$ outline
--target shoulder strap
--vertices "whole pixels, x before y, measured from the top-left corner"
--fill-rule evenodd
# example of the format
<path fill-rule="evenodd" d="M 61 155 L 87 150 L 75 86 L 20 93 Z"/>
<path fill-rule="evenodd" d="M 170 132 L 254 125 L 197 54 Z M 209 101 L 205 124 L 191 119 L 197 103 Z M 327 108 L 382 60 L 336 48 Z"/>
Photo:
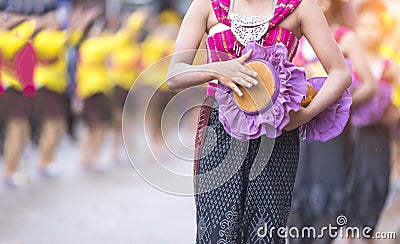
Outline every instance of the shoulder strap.
<path fill-rule="evenodd" d="M 273 18 L 269 22 L 272 27 L 277 26 L 288 16 L 292 13 L 301 2 L 303 0 L 278 0 L 276 4 L 276 5 Z"/>
<path fill-rule="evenodd" d="M 343 37 L 344 37 L 346 33 L 350 32 L 351 30 L 350 28 L 343 26 L 341 26 L 337 28 L 334 33 L 334 37 L 337 43 L 339 43 Z"/>
<path fill-rule="evenodd" d="M 215 14 L 219 22 L 224 24 L 226 25 L 230 25 L 228 18 L 229 11 L 230 5 L 230 0 L 211 0 L 212 6 Z"/>

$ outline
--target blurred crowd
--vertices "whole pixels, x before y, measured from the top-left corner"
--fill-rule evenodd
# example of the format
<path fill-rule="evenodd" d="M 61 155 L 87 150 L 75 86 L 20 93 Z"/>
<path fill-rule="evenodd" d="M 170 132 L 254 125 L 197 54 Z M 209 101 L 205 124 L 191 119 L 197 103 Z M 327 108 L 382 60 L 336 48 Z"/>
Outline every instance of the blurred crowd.
<path fill-rule="evenodd" d="M 107 18 L 105 5 L 93 5 L 86 7 L 78 3 L 65 8 L 49 7 L 42 4 L 35 5 L 35 11 L 24 11 L 23 3 L 18 11 L 1 2 L 0 25 L 1 80 L 0 87 L 0 134 L 2 173 L 3 183 L 12 188 L 27 185 L 28 179 L 18 173 L 22 152 L 29 141 L 34 142 L 39 152 L 38 170 L 43 177 L 56 178 L 60 173 L 55 165 L 57 148 L 62 137 L 66 133 L 81 142 L 81 163 L 86 170 L 105 171 L 104 165 L 99 157 L 104 146 L 106 134 L 113 133 L 112 163 L 121 162 L 123 108 L 130 89 L 141 72 L 156 62 L 172 53 L 182 17 L 177 11 L 170 9 L 155 10 L 147 6 L 121 12 L 118 18 Z M 396 0 L 388 2 L 352 0 L 318 0 L 336 39 L 353 73 L 353 84 L 352 88 L 354 116 L 356 107 L 375 102 L 389 83 L 390 93 L 385 93 L 382 99 L 389 98 L 388 108 L 378 108 L 385 111 L 370 122 L 351 119 L 348 127 L 342 136 L 326 144 L 302 144 L 301 156 L 293 201 L 293 209 L 290 221 L 295 226 L 323 226 L 334 221 L 341 214 L 349 214 L 355 225 L 375 227 L 389 193 L 400 189 L 400 111 L 400 80 L 398 76 L 400 68 L 400 16 L 395 15 Z M 152 138 L 158 144 L 162 143 L 160 123 L 162 111 L 174 94 L 162 85 L 151 103 Z M 298 66 L 305 66 L 308 78 L 324 75 L 324 70 L 306 40 L 300 40 L 299 51 L 295 61 Z M 76 138 L 76 120 L 84 121 L 85 131 L 80 138 Z M 153 84 L 150 77 L 148 85 L 157 87 L 161 84 Z M 320 243 L 329 243 L 333 240 L 327 238 Z M 365 110 L 376 109 L 373 104 Z M 309 239 L 301 243 L 313 243 Z"/>
<path fill-rule="evenodd" d="M 81 164 L 86 170 L 103 171 L 107 168 L 100 156 L 104 146 L 106 135 L 113 134 L 112 158 L 110 162 L 117 164 L 123 160 L 122 119 L 124 105 L 130 89 L 141 72 L 162 58 L 172 54 L 176 37 L 183 17 L 178 11 L 170 9 L 159 9 L 148 6 L 139 6 L 128 11 L 119 11 L 120 15 L 108 15 L 107 5 L 92 4 L 87 7 L 83 4 L 73 4 L 68 1 L 59 1 L 59 5 L 44 5 L 42 1 L 28 1 L 31 11 L 23 5 L 5 5 L 1 12 L 0 33 L 1 71 L 0 119 L 2 167 L 2 179 L 6 185 L 13 188 L 25 185 L 29 182 L 29 176 L 19 173 L 19 166 L 24 149 L 28 143 L 33 142 L 39 153 L 38 172 L 44 177 L 54 178 L 60 175 L 59 169 L 55 163 L 57 159 L 56 154 L 60 141 L 66 133 L 81 144 Z M 160 89 L 152 100 L 154 124 L 160 123 L 162 111 L 171 96 L 167 89 Z M 77 133 L 76 129 L 78 121 L 84 121 L 85 133 Z M 159 131 L 152 133 L 156 140 L 161 140 Z M 159 86 L 150 82 L 149 86 Z"/>

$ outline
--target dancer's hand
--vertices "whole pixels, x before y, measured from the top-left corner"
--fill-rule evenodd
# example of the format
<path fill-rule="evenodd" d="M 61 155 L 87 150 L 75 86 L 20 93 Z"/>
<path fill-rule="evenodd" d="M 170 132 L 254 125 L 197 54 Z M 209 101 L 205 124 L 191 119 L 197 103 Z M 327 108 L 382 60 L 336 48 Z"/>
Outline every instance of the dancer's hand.
<path fill-rule="evenodd" d="M 310 121 L 312 118 L 312 117 L 308 111 L 307 108 L 300 108 L 300 110 L 296 112 L 292 111 L 289 112 L 290 117 L 290 121 L 288 125 L 284 128 L 284 130 L 289 131 L 291 131 Z"/>
<path fill-rule="evenodd" d="M 231 89 L 240 96 L 243 95 L 237 85 L 249 88 L 253 86 L 258 84 L 257 78 L 258 74 L 244 65 L 244 62 L 250 58 L 252 53 L 252 49 L 245 54 L 241 57 L 236 59 L 222 62 L 218 62 L 212 63 L 212 70 L 219 82 L 225 86 Z"/>

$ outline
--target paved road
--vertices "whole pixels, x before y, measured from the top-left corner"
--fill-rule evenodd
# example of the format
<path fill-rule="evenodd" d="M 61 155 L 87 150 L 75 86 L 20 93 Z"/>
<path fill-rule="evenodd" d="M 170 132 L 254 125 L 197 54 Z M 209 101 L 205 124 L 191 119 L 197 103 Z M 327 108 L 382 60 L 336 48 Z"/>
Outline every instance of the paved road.
<path fill-rule="evenodd" d="M 93 173 L 82 170 L 79 164 L 77 146 L 68 142 L 63 142 L 59 155 L 59 164 L 63 172 L 63 176 L 55 180 L 48 180 L 38 177 L 34 165 L 24 164 L 23 171 L 32 175 L 32 184 L 25 189 L 13 190 L 0 186 L 0 244 L 7 243 L 63 244 L 80 243 L 96 243 L 100 244 L 119 243 L 163 243 L 180 244 L 194 243 L 195 224 L 194 207 L 194 202 L 192 198 L 169 195 L 150 186 L 142 180 L 130 165 L 113 167 L 108 173 Z M 37 155 L 28 149 L 29 157 L 25 155 L 24 160 L 31 162 L 36 161 Z M 151 165 L 152 162 L 142 162 Z"/>

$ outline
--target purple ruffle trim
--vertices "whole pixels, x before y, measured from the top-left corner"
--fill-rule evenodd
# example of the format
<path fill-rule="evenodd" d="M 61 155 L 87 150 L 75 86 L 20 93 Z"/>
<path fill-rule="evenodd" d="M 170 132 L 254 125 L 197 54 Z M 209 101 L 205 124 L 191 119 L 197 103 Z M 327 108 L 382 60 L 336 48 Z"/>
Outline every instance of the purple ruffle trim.
<path fill-rule="evenodd" d="M 243 52 L 246 53 L 250 49 L 254 50 L 252 56 L 248 62 L 256 60 L 264 60 L 272 64 L 278 74 L 279 86 L 276 86 L 276 95 L 276 99 L 274 103 L 266 106 L 256 113 L 243 110 L 235 103 L 232 90 L 219 83 L 217 89 L 215 96 L 216 100 L 219 104 L 219 119 L 228 134 L 240 141 L 258 138 L 263 134 L 270 138 L 275 138 L 281 135 L 284 128 L 290 121 L 289 111 L 298 111 L 301 107 L 301 102 L 306 92 L 306 81 L 304 69 L 298 67 L 287 61 L 288 52 L 285 46 L 281 42 L 273 46 L 265 47 L 259 45 L 255 42 L 249 42 Z"/>
<path fill-rule="evenodd" d="M 392 94 L 392 84 L 385 82 L 380 82 L 379 87 L 374 96 L 370 101 L 353 109 L 352 112 L 350 122 L 351 120 L 352 125 L 357 126 L 365 126 L 374 124 L 378 123 L 381 119 L 384 113 L 386 108 L 388 107 L 391 102 Z M 359 83 L 354 85 L 354 90 L 359 86 Z"/>
<path fill-rule="evenodd" d="M 329 106 L 326 110 L 322 112 L 307 123 L 300 127 L 300 133 L 303 140 L 309 142 L 316 141 L 320 141 L 325 142 L 330 140 L 334 138 L 342 133 L 349 119 L 350 111 L 350 107 L 352 103 L 352 99 L 350 94 L 347 90 L 336 102 Z M 317 78 L 312 78 L 307 81 L 309 83 L 318 90 L 320 90 L 327 78 L 325 77 L 315 77 Z"/>

